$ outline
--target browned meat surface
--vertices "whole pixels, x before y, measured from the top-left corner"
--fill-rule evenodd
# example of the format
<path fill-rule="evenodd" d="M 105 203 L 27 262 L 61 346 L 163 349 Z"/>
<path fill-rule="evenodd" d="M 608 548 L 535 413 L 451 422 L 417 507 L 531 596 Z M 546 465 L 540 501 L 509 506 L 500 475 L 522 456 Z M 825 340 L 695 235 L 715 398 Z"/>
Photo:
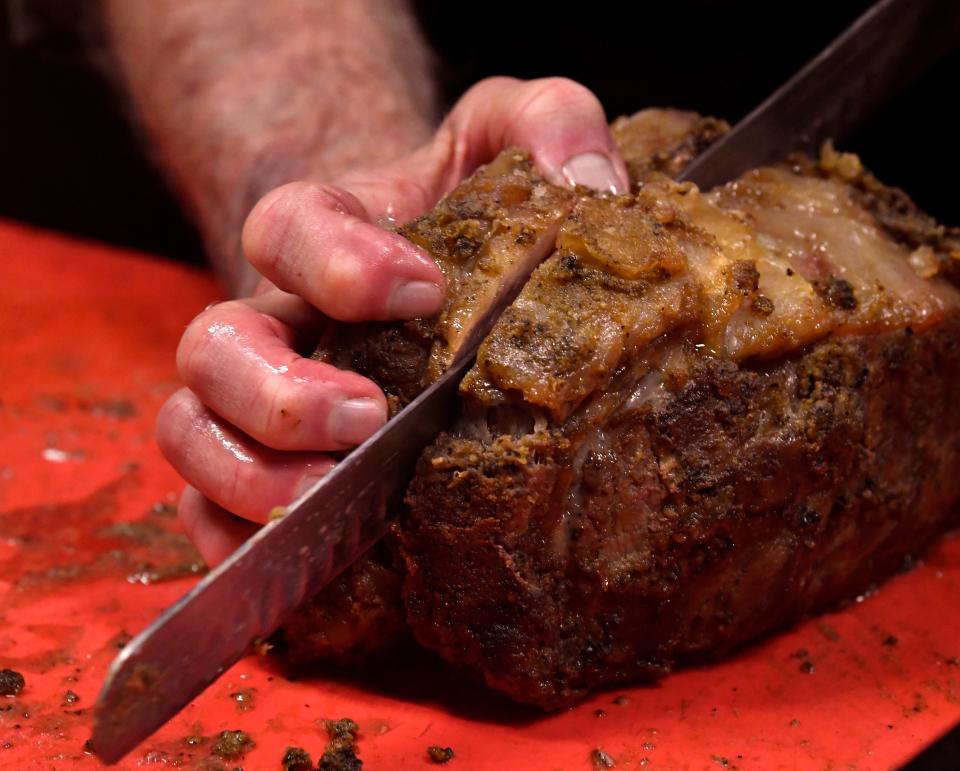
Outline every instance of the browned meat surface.
<path fill-rule="evenodd" d="M 648 111 L 614 126 L 636 180 L 634 194 L 616 197 L 552 197 L 550 206 L 524 210 L 543 224 L 539 243 L 518 245 L 523 260 L 545 259 L 486 340 L 461 388 L 463 408 L 457 424 L 424 453 L 388 545 L 315 600 L 287 634 L 299 659 L 374 649 L 364 630 L 385 646 L 405 627 L 422 644 L 517 700 L 556 709 L 600 685 L 660 675 L 679 662 L 724 654 L 741 643 L 855 594 L 883 578 L 960 519 L 960 409 L 952 395 L 960 370 L 960 292 L 956 288 L 960 234 L 919 213 L 904 194 L 880 185 L 853 157 L 826 150 L 821 160 L 756 170 L 717 190 L 703 192 L 669 178 L 724 126 L 687 113 Z M 449 312 L 427 324 L 421 354 L 406 399 L 441 369 L 453 347 Z M 408 231 L 443 261 L 451 259 L 444 233 L 456 231 L 456 207 L 445 203 Z M 366 348 L 382 373 L 388 387 L 392 347 Z M 467 265 L 451 292 L 463 291 L 478 268 Z M 482 279 L 480 297 L 493 297 L 498 279 Z M 498 184 L 489 174 L 480 177 L 478 198 Z M 452 198 L 473 201 L 469 181 Z M 352 353 L 331 355 L 340 364 L 359 361 Z"/>
<path fill-rule="evenodd" d="M 632 180 L 637 180 L 653 170 L 672 176 L 676 176 L 699 154 L 729 129 L 729 125 L 724 121 L 690 112 L 675 110 L 650 108 L 629 117 L 620 117 L 611 126 L 613 135 L 623 153 Z"/>
<path fill-rule="evenodd" d="M 394 568 L 388 548 L 382 542 L 352 566 L 320 594 L 302 606 L 283 629 L 291 659 L 298 661 L 326 660 L 342 664 L 360 663 L 365 657 L 391 647 L 404 638 L 405 615 L 401 599 L 402 573 Z"/>
<path fill-rule="evenodd" d="M 572 192 L 549 184 L 540 177 L 525 153 L 508 150 L 441 201 L 434 210 L 401 228 L 399 232 L 431 253 L 441 267 L 447 282 L 447 300 L 438 318 L 427 321 L 336 326 L 314 356 L 372 377 L 393 397 L 393 409 L 403 405 L 435 379 L 450 364 L 458 349 L 468 340 L 477 318 L 553 250 L 556 230 L 575 202 Z"/>
<path fill-rule="evenodd" d="M 833 338 L 778 364 L 743 366 L 699 353 L 693 345 L 676 348 L 638 381 L 616 385 L 616 405 L 601 417 L 525 433 L 496 435 L 469 423 L 440 440 L 423 460 L 410 492 L 411 513 L 400 531 L 407 568 L 405 595 L 409 622 L 420 642 L 450 660 L 477 669 L 489 684 L 516 699 L 549 708 L 561 707 L 599 685 L 655 675 L 692 656 L 718 656 L 743 642 L 864 589 L 889 574 L 957 519 L 960 419 L 953 395 L 960 371 L 959 322 L 952 320 L 920 334 L 905 330 L 869 337 Z"/>

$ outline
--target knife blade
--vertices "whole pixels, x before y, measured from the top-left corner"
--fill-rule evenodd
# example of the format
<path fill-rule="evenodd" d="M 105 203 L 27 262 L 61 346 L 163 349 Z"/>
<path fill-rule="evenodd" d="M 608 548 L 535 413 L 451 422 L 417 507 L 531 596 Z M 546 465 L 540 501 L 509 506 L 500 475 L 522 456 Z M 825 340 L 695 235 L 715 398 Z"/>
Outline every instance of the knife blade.
<path fill-rule="evenodd" d="M 730 181 L 751 168 L 782 161 L 790 152 L 803 151 L 816 155 L 825 139 L 841 140 L 885 102 L 955 47 L 960 39 L 960 3 L 955 0 L 879 0 L 821 52 L 722 137 L 691 162 L 678 178 L 695 182 L 702 190 Z"/>
<path fill-rule="evenodd" d="M 323 587 L 387 531 L 387 514 L 402 494 L 419 454 L 450 422 L 456 406 L 458 385 L 499 313 L 522 288 L 521 280 L 482 318 L 454 364 L 439 379 L 288 508 L 286 516 L 265 526 L 207 577 L 129 643 L 112 664 L 97 703 L 92 746 L 97 755 L 107 763 L 116 762 L 186 705 L 250 649 L 251 642 L 269 636 L 303 600 Z M 917 49 L 919 41 L 936 26 L 929 14 L 936 8 L 956 34 L 960 12 L 945 0 L 881 0 L 816 58 L 689 166 L 682 176 L 706 187 L 729 180 L 748 168 L 781 159 L 793 149 L 813 147 L 825 138 L 842 134 L 865 116 L 868 108 L 854 105 L 862 95 L 871 108 L 885 95 L 884 80 L 904 82 L 895 62 Z M 891 34 L 897 43 L 885 48 L 875 48 Z M 884 62 L 868 61 L 870 51 Z M 940 30 L 933 37 L 938 41 L 945 39 Z M 935 45 L 924 39 L 927 52 Z"/>
<path fill-rule="evenodd" d="M 113 662 L 97 703 L 92 745 L 97 755 L 108 764 L 116 762 L 169 719 L 250 649 L 252 641 L 265 639 L 280 626 L 290 611 L 334 578 L 386 532 L 388 511 L 396 505 L 422 449 L 449 425 L 457 400 L 457 388 L 474 357 L 465 356 L 381 429 L 292 504 L 282 518 L 271 521 L 128 644 Z"/>

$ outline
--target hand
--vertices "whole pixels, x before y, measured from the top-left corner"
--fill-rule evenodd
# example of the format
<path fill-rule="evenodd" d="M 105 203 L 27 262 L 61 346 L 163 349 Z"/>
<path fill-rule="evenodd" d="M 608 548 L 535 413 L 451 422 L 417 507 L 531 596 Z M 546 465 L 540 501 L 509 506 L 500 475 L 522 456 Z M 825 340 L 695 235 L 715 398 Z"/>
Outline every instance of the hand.
<path fill-rule="evenodd" d="M 382 169 L 350 173 L 329 186 L 305 181 L 288 184 L 271 191 L 253 208 L 242 230 L 244 254 L 265 279 L 254 298 L 217 304 L 203 311 L 187 328 L 176 354 L 179 372 L 186 385 L 166 402 L 158 417 L 157 438 L 163 453 L 188 483 L 179 505 L 180 521 L 210 565 L 220 562 L 268 518 L 271 508 L 290 502 L 331 468 L 335 462 L 323 452 L 349 448 L 364 440 L 387 420 L 386 398 L 372 381 L 307 358 L 328 316 L 341 321 L 400 319 L 431 316 L 439 310 L 444 295 L 443 274 L 427 254 L 403 238 L 379 227 L 378 222 L 402 223 L 419 215 L 479 166 L 510 145 L 526 148 L 545 177 L 556 184 L 575 183 L 600 189 L 627 190 L 626 168 L 610 135 L 601 105 L 588 90 L 570 81 L 555 78 L 523 82 L 503 77 L 482 81 L 464 95 L 427 145 Z"/>

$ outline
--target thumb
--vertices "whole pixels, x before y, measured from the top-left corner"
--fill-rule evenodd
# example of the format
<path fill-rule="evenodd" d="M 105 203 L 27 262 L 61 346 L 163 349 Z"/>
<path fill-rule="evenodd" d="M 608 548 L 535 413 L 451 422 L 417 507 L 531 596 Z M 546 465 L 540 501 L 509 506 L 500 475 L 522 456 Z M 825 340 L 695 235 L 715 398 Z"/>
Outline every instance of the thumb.
<path fill-rule="evenodd" d="M 623 192 L 629 189 L 629 180 L 623 158 L 611 135 L 601 103 L 586 87 L 565 78 L 550 78 L 528 81 L 500 77 L 483 80 L 464 94 L 428 145 L 374 172 L 352 172 L 336 182 L 361 200 L 374 219 L 382 218 L 399 223 L 423 213 L 479 166 L 490 161 L 507 146 L 527 149 L 544 177 L 554 184 L 582 185 L 602 191 Z"/>
<path fill-rule="evenodd" d="M 449 172 L 456 177 L 463 177 L 507 147 L 514 146 L 529 150 L 535 163 L 547 179 L 555 184 L 579 184 L 602 191 L 621 192 L 628 190 L 629 182 L 623 158 L 611 135 L 603 109 L 596 96 L 584 86 L 565 78 L 547 78 L 524 82 L 499 76 L 482 81 L 468 91 L 453 110 L 445 123 L 457 138 L 455 156 Z"/>

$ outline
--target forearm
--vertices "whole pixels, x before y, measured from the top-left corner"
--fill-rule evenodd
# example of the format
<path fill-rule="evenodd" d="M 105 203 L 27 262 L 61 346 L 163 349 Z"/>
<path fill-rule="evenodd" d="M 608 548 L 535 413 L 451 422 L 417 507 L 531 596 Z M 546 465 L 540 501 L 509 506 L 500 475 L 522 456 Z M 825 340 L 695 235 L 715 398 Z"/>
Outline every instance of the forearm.
<path fill-rule="evenodd" d="M 211 257 L 235 293 L 249 288 L 238 240 L 243 219 L 260 196 L 277 185 L 298 178 L 328 179 L 353 166 L 390 160 L 427 138 L 434 121 L 434 95 L 427 51 L 404 0 L 274 0 L 252 3 L 242 0 L 103 0 L 105 24 L 123 84 L 157 157 L 196 220 Z"/>

